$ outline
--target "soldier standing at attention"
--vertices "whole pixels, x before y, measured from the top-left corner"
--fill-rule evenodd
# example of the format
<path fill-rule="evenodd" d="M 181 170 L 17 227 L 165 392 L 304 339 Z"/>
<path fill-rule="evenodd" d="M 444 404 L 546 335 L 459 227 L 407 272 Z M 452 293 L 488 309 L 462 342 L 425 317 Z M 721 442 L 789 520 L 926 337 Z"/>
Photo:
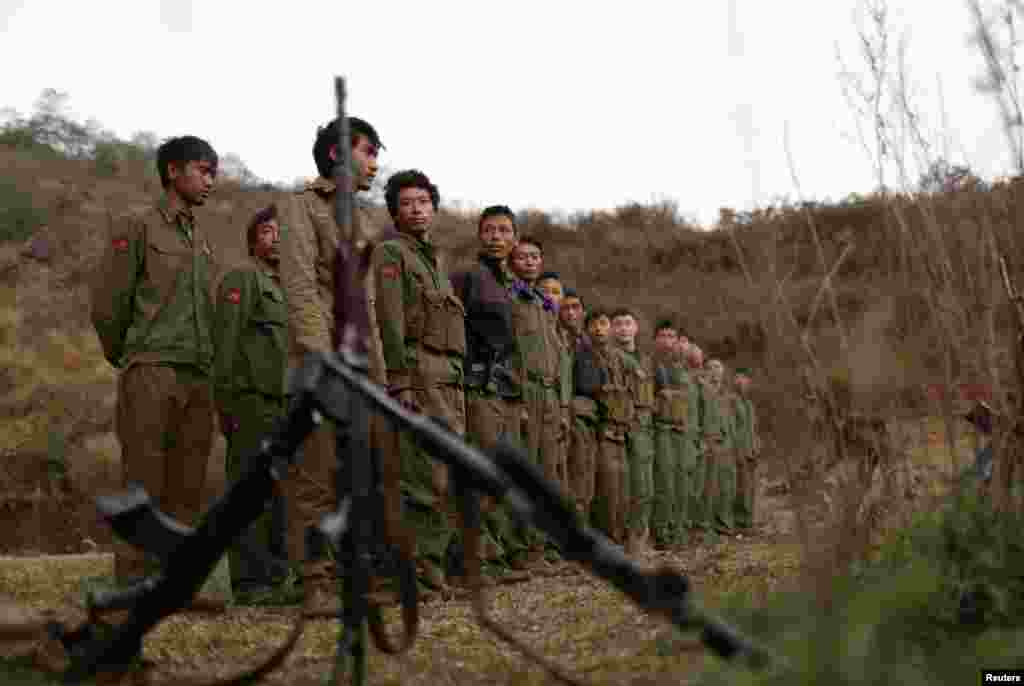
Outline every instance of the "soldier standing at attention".
<path fill-rule="evenodd" d="M 512 360 L 516 345 L 512 319 L 512 284 L 515 278 L 508 267 L 508 258 L 517 241 L 517 229 L 513 212 L 506 206 L 497 205 L 484 209 L 478 221 L 478 236 L 481 246 L 477 264 L 469 270 L 452 275 L 453 289 L 466 308 L 466 330 L 467 350 L 465 362 L 466 414 L 467 437 L 485 450 L 491 449 L 499 439 L 519 444 L 523 410 L 521 379 L 513 371 Z M 494 500 L 485 497 L 480 501 L 485 521 L 492 530 L 490 544 L 498 545 L 494 539 L 503 539 L 507 550 L 482 551 L 485 559 L 493 563 L 502 555 L 513 556 L 524 551 L 517 548 L 518 538 L 511 535 L 510 524 L 502 507 L 495 510 Z"/>
<path fill-rule="evenodd" d="M 684 458 L 684 479 L 689 488 L 689 504 L 687 518 L 690 528 L 706 530 L 710 528 L 710 515 L 707 509 L 708 464 L 709 456 L 706 437 L 707 431 L 707 375 L 704 370 L 703 352 L 700 347 L 691 342 L 687 347 L 686 359 L 692 383 L 696 386 L 699 400 L 698 425 L 693 435 L 693 441 L 686 444 L 687 449 L 693 452 L 691 457 Z"/>
<path fill-rule="evenodd" d="M 214 325 L 215 351 L 213 370 L 214 393 L 227 445 L 227 476 L 233 483 L 247 470 L 243 459 L 254 455 L 263 436 L 270 431 L 285 411 L 285 374 L 288 350 L 287 311 L 278 271 L 280 231 L 275 204 L 257 212 L 247 228 L 248 261 L 225 275 L 219 287 Z M 259 593 L 280 582 L 287 575 L 287 551 L 285 547 L 283 495 L 276 491 L 270 503 L 270 510 L 237 539 L 230 553 L 232 582 L 236 590 Z"/>
<path fill-rule="evenodd" d="M 597 434 L 598 410 L 595 398 L 600 382 L 590 349 L 590 340 L 584 330 L 584 304 L 579 295 L 573 289 L 567 289 L 559 309 L 560 330 L 573 362 L 573 396 L 570 406 L 570 434 L 567 453 L 566 470 L 568 481 L 568 492 L 574 500 L 578 511 L 584 521 L 588 521 L 595 491 L 595 476 L 597 453 Z"/>
<path fill-rule="evenodd" d="M 522 236 L 510 256 L 510 266 L 517 279 L 513 285 L 513 327 L 517 341 L 515 365 L 523 384 L 523 394 L 527 419 L 524 425 L 523 442 L 530 459 L 541 469 L 547 478 L 557 484 L 565 492 L 567 483 L 565 472 L 565 445 L 567 438 L 566 414 L 562 406 L 568 404 L 571 380 L 563 377 L 564 362 L 563 345 L 558 330 L 556 304 L 535 287 L 543 268 L 543 250 L 539 240 Z M 513 559 L 513 566 L 521 569 L 543 563 L 544 547 L 542 534 L 530 527 L 522 530 L 528 550 L 524 559 Z"/>
<path fill-rule="evenodd" d="M 692 382 L 679 349 L 677 330 L 671 320 L 661 320 L 655 326 L 655 400 L 654 423 L 655 436 L 654 485 L 654 501 L 651 518 L 652 535 L 656 546 L 662 549 L 685 542 L 687 537 L 690 486 L 686 474 L 693 469 L 687 462 L 695 456 L 686 443 L 694 443 L 694 432 L 699 424 L 699 395 L 696 384 Z"/>
<path fill-rule="evenodd" d="M 735 525 L 747 529 L 752 528 L 756 520 L 757 463 L 760 452 L 760 439 L 757 429 L 756 413 L 750 396 L 751 372 L 749 368 L 738 368 L 735 372 L 735 436 L 737 463 L 737 478 L 735 516 Z"/>
<path fill-rule="evenodd" d="M 591 342 L 589 356 L 597 376 L 594 393 L 597 406 L 597 447 L 595 494 L 592 514 L 595 526 L 606 533 L 612 541 L 623 545 L 626 539 L 626 498 L 627 494 L 626 433 L 636 420 L 631 389 L 631 372 L 621 350 L 611 343 L 611 320 L 609 312 L 596 308 L 587 313 L 586 326 Z"/>
<path fill-rule="evenodd" d="M 398 231 L 398 236 L 380 243 L 373 252 L 371 265 L 376 286 L 375 304 L 389 393 L 408 408 L 442 421 L 453 433 L 465 434 L 465 409 L 463 361 L 466 353 L 465 310 L 455 293 L 437 247 L 431 242 L 430 232 L 440 200 L 439 191 L 421 171 L 409 170 L 396 173 L 388 181 L 386 192 L 388 210 Z M 453 530 L 453 512 L 448 502 L 449 482 L 446 464 L 433 461 L 407 433 L 400 434 L 401 489 L 408 507 L 404 519 L 416 531 L 418 575 L 430 586 L 438 590 L 445 585 L 444 560 Z"/>
<path fill-rule="evenodd" d="M 707 457 L 706 511 L 708 515 L 710 526 L 723 532 L 730 532 L 733 527 L 733 510 L 735 498 L 735 460 L 733 455 L 732 398 L 724 379 L 725 369 L 720 360 L 712 359 L 705 365 L 707 372 L 705 387 L 705 434 Z"/>
<path fill-rule="evenodd" d="M 187 526 L 194 525 L 203 508 L 202 498 L 214 433 L 214 401 L 210 379 L 214 354 L 211 326 L 214 317 L 213 288 L 215 263 L 206 233 L 196 221 L 193 209 L 204 205 L 213 187 L 219 158 L 208 142 L 192 136 L 168 139 L 157 151 L 157 164 L 164 195 L 149 209 L 118 218 L 112 223 L 110 240 L 91 287 L 91 317 L 108 362 L 120 369 L 115 427 L 122 450 L 122 484 L 141 484 L 162 510 Z M 140 578 L 152 569 L 141 549 L 122 545 L 115 556 L 115 573 L 119 584 Z"/>
<path fill-rule="evenodd" d="M 636 345 L 638 326 L 637 318 L 632 311 L 622 308 L 612 312 L 611 326 L 615 344 L 622 350 L 631 374 L 630 386 L 635 410 L 635 420 L 627 435 L 628 495 L 628 512 L 626 523 L 629 532 L 626 549 L 629 554 L 643 553 L 648 547 L 650 535 L 650 516 L 654 492 L 653 479 L 654 445 L 653 427 L 654 385 L 654 370 L 650 356 L 639 352 Z"/>
<path fill-rule="evenodd" d="M 306 353 L 334 351 L 335 264 L 339 243 L 353 241 L 359 247 L 381 239 L 381 231 L 370 223 L 366 212 L 353 212 L 352 235 L 342 235 L 335 219 L 335 193 L 334 168 L 338 155 L 338 123 L 336 119 L 318 130 L 312 152 L 319 176 L 299 191 L 288 195 L 280 209 L 282 222 L 288 228 L 281 240 L 280 272 L 282 289 L 288 304 L 289 352 L 289 371 L 299 368 Z M 289 558 L 294 562 L 302 561 L 301 573 L 305 595 L 305 611 L 311 613 L 334 612 L 338 607 L 334 577 L 330 561 L 309 561 L 305 547 L 306 531 L 335 509 L 336 497 L 334 486 L 337 467 L 335 432 L 331 423 L 325 423 L 308 437 L 303 446 L 303 459 L 289 469 L 288 479 L 283 483 L 287 508 Z M 382 143 L 374 127 L 361 119 L 349 117 L 352 170 L 352 192 L 368 191 L 378 169 L 377 159 Z M 371 341 L 369 377 L 379 383 L 384 380 L 379 338 Z M 372 306 L 370 312 L 372 334 L 377 335 Z M 376 442 L 378 435 L 374 431 L 371 440 Z M 372 293 L 372 280 L 366 291 Z"/>

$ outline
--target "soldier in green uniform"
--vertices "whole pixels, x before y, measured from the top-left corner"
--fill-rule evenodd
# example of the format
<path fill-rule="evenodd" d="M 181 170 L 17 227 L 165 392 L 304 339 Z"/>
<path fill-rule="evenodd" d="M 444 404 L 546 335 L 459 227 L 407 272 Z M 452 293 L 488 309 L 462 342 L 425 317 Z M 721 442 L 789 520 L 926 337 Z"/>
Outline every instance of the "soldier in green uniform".
<path fill-rule="evenodd" d="M 543 268 L 543 247 L 538 239 L 521 236 L 510 257 L 510 266 L 517 279 L 513 284 L 513 328 L 517 342 L 513 365 L 522 380 L 523 395 L 527 420 L 524 424 L 523 441 L 530 459 L 541 468 L 547 478 L 566 491 L 565 457 L 567 438 L 567 409 L 571 394 L 571 379 L 566 372 L 566 356 L 562 340 L 558 332 L 557 307 L 553 301 L 538 290 L 536 285 Z M 543 562 L 544 546 L 543 537 L 536 529 L 521 529 L 527 548 L 524 559 L 513 559 L 516 568 L 535 566 Z"/>
<path fill-rule="evenodd" d="M 711 359 L 706 364 L 707 375 L 705 385 L 705 438 L 707 454 L 706 466 L 707 482 L 705 489 L 705 509 L 709 518 L 710 527 L 726 532 L 731 531 L 734 525 L 733 512 L 735 496 L 736 467 L 733 451 L 732 398 L 724 378 L 724 365 L 718 359 Z"/>
<path fill-rule="evenodd" d="M 686 462 L 694 457 L 693 451 L 687 449 L 687 442 L 693 443 L 699 423 L 699 397 L 696 384 L 692 382 L 679 349 L 677 329 L 671 320 L 659 321 L 655 328 L 655 400 L 654 423 L 655 438 L 654 481 L 654 499 L 651 516 L 652 537 L 656 547 L 663 549 L 686 541 L 689 511 L 689 485 L 686 480 L 687 472 L 693 468 Z"/>
<path fill-rule="evenodd" d="M 586 354 L 597 378 L 592 392 L 597 406 L 597 451 L 594 501 L 592 511 L 593 524 L 613 541 L 622 544 L 626 542 L 626 528 L 625 517 L 627 513 L 628 477 L 626 458 L 626 434 L 635 421 L 635 409 L 630 388 L 633 376 L 622 351 L 611 343 L 611 318 L 607 311 L 597 308 L 588 311 L 586 325 L 591 342 Z"/>
<path fill-rule="evenodd" d="M 688 528 L 706 530 L 710 528 L 710 515 L 707 509 L 708 459 L 707 436 L 707 395 L 705 391 L 707 383 L 707 375 L 704 370 L 703 352 L 700 347 L 691 342 L 686 348 L 686 359 L 692 384 L 696 387 L 699 408 L 697 414 L 697 425 L 692 432 L 693 440 L 686 442 L 681 475 L 682 485 L 677 480 L 677 494 L 688 489 L 688 504 L 684 507 L 681 503 L 677 509 L 681 522 L 685 522 Z"/>
<path fill-rule="evenodd" d="M 653 417 L 654 395 L 654 371 L 651 357 L 637 349 L 636 342 L 638 323 L 636 315 L 630 309 L 620 308 L 612 313 L 611 325 L 615 344 L 621 349 L 631 372 L 630 388 L 635 410 L 635 419 L 627 434 L 628 494 L 628 510 L 626 525 L 628 530 L 627 551 L 631 554 L 643 553 L 648 547 L 650 535 L 650 516 L 654 493 L 653 477 L 654 447 Z"/>
<path fill-rule="evenodd" d="M 213 371 L 214 392 L 227 445 L 227 475 L 234 482 L 245 470 L 244 459 L 259 449 L 259 442 L 281 416 L 285 408 L 285 373 L 288 353 L 287 312 L 278 272 L 280 231 L 275 204 L 256 213 L 247 230 L 249 260 L 225 275 L 220 284 L 213 330 L 215 347 Z M 276 492 L 270 503 L 270 510 L 237 539 L 231 551 L 231 577 L 236 590 L 258 591 L 279 582 L 287 573 L 287 552 L 284 546 L 283 496 Z"/>
<path fill-rule="evenodd" d="M 735 508 L 735 522 L 738 527 L 748 529 L 754 526 L 756 510 L 757 480 L 757 462 L 760 452 L 760 443 L 757 427 L 756 415 L 749 391 L 751 383 L 751 373 L 749 368 L 739 368 L 735 370 L 734 382 L 736 390 L 734 415 L 735 419 L 735 448 L 737 463 L 737 478 Z"/>
<path fill-rule="evenodd" d="M 91 285 L 91 318 L 108 362 L 120 369 L 115 427 L 122 450 L 122 484 L 140 483 L 162 510 L 184 524 L 194 525 L 203 508 L 202 498 L 213 438 L 215 409 L 210 378 L 214 353 L 211 326 L 214 315 L 213 290 L 215 262 L 205 230 L 197 223 L 194 208 L 203 206 L 213 186 L 218 164 L 217 154 L 207 141 L 191 136 L 170 139 L 157 150 L 157 166 L 164 194 L 152 207 L 113 220 L 107 248 Z M 139 577 L 152 569 L 139 549 L 122 545 L 115 555 L 115 573 L 119 583 Z"/>
<path fill-rule="evenodd" d="M 585 521 L 589 518 L 594 495 L 597 452 L 597 404 L 593 395 L 599 382 L 594 382 L 595 372 L 589 352 L 590 340 L 584 330 L 584 304 L 577 292 L 571 289 L 566 289 L 559 310 L 560 330 L 573 363 L 573 395 L 569 411 L 570 434 L 567 452 L 566 468 L 569 495 L 574 499 L 578 512 Z"/>
<path fill-rule="evenodd" d="M 389 393 L 407 407 L 444 422 L 450 430 L 461 435 L 465 432 L 465 410 L 463 361 L 466 350 L 464 307 L 455 293 L 437 247 L 430 241 L 430 231 L 440 199 L 437 187 L 419 170 L 398 172 L 389 179 L 386 192 L 387 207 L 399 234 L 379 244 L 373 252 L 371 266 L 375 282 L 375 306 Z M 454 528 L 453 509 L 448 501 L 449 481 L 446 465 L 432 460 L 405 432 L 400 436 L 401 487 L 407 509 L 403 518 L 417 534 L 417 564 L 420 578 L 435 589 L 445 585 L 443 560 Z"/>

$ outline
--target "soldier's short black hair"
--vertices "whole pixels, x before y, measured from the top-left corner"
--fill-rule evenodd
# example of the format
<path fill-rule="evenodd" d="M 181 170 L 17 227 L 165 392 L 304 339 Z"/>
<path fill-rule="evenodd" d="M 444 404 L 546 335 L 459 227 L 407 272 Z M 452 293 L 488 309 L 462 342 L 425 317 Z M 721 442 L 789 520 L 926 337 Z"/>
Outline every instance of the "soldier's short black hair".
<path fill-rule="evenodd" d="M 630 309 L 626 307 L 619 307 L 612 312 L 610 316 L 611 319 L 628 316 L 633 318 L 634 320 L 638 320 L 638 318 L 634 312 Z"/>
<path fill-rule="evenodd" d="M 167 139 L 157 150 L 157 158 L 156 162 L 162 185 L 165 189 L 170 183 L 169 165 L 173 163 L 182 168 L 190 162 L 209 162 L 213 168 L 213 174 L 216 175 L 219 160 L 216 151 L 208 142 L 195 136 L 189 135 Z"/>
<path fill-rule="evenodd" d="M 575 289 L 571 288 L 565 288 L 563 295 L 563 301 L 570 298 L 574 298 L 580 301 L 580 304 L 586 307 L 583 299 Z"/>
<path fill-rule="evenodd" d="M 497 216 L 506 217 L 511 221 L 514 231 L 518 232 L 517 224 L 515 215 L 511 209 L 505 205 L 493 205 L 485 208 L 482 212 L 478 221 L 478 232 L 486 219 Z"/>
<path fill-rule="evenodd" d="M 543 256 L 543 246 L 540 240 L 533 236 L 524 236 L 518 239 L 517 247 L 523 245 L 534 245 Z"/>
<path fill-rule="evenodd" d="M 610 319 L 612 318 L 608 310 L 601 307 L 596 307 L 589 310 L 586 314 L 584 321 L 584 325 L 587 326 L 594 320 L 603 317 Z"/>
<path fill-rule="evenodd" d="M 668 318 L 664 318 L 657 321 L 654 328 L 654 336 L 656 337 L 659 332 L 665 329 L 675 331 L 678 335 L 678 328 L 672 320 Z"/>
<path fill-rule="evenodd" d="M 248 255 L 253 255 L 252 247 L 256 240 L 257 234 L 257 230 L 259 226 L 277 218 L 277 209 L 276 204 L 272 204 L 258 211 L 250 221 L 247 227 L 247 239 Z"/>
<path fill-rule="evenodd" d="M 562 284 L 562 279 L 558 273 L 553 271 L 548 271 L 541 273 L 537 280 L 539 282 L 545 280 L 555 280 Z"/>
<path fill-rule="evenodd" d="M 319 175 L 325 178 L 331 178 L 334 174 L 335 163 L 330 157 L 331 147 L 337 144 L 339 119 L 335 118 L 327 124 L 318 128 L 312 152 Z M 364 137 L 377 148 L 385 149 L 374 127 L 364 120 L 356 117 L 348 117 L 349 131 L 351 147 L 355 147 L 358 143 L 360 137 Z"/>
<path fill-rule="evenodd" d="M 393 219 L 397 218 L 400 191 L 407 188 L 420 188 L 428 191 L 435 211 L 439 208 L 440 201 L 439 190 L 422 171 L 414 169 L 400 171 L 394 174 L 388 179 L 385 191 L 385 197 L 388 210 Z"/>

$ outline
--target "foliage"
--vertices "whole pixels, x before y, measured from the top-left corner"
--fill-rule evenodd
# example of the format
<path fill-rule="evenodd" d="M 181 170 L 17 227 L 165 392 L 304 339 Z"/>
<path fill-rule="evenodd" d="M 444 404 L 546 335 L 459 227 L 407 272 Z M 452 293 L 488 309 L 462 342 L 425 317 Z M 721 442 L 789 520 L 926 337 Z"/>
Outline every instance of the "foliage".
<path fill-rule="evenodd" d="M 0 144 L 43 157 L 92 160 L 95 175 L 102 177 L 118 176 L 127 163 L 137 167 L 140 162 L 152 167 L 160 141 L 156 134 L 146 131 L 136 132 L 128 140 L 121 139 L 94 120 L 78 123 L 68 111 L 69 94 L 52 89 L 44 89 L 34 105 L 33 113 L 27 117 L 11 109 L 4 110 L 5 123 L 0 124 Z M 237 154 L 229 152 L 221 155 L 221 173 L 246 188 L 257 188 L 263 182 Z"/>
<path fill-rule="evenodd" d="M 45 224 L 47 220 L 47 215 L 45 211 L 36 207 L 30 193 L 20 190 L 14 181 L 7 179 L 0 179 L 0 243 L 10 241 L 22 241 L 31 236 L 34 231 Z"/>
<path fill-rule="evenodd" d="M 921 513 L 915 523 L 888 543 L 874 562 L 858 562 L 836 577 L 828 599 L 800 592 L 776 598 L 765 607 L 753 608 L 738 597 L 727 604 L 726 614 L 752 636 L 768 637 L 773 651 L 783 659 L 785 665 L 767 673 L 739 673 L 716 663 L 701 676 L 700 684 L 840 684 L 899 683 L 903 684 L 968 683 L 977 679 L 978 668 L 1010 668 L 1019 661 L 1024 643 L 1024 546 L 1019 535 L 1024 517 L 995 511 L 989 499 L 968 488 L 951 498 L 942 509 Z"/>

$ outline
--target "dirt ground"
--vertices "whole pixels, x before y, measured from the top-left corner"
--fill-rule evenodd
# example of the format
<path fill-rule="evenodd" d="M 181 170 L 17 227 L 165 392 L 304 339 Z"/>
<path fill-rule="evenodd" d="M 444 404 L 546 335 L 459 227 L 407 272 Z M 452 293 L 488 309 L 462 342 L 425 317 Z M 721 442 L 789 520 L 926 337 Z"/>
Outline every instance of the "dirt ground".
<path fill-rule="evenodd" d="M 636 684 L 675 683 L 693 676 L 716 658 L 703 649 L 694 636 L 682 636 L 660 620 L 645 614 L 606 582 L 561 563 L 556 574 L 493 589 L 490 602 L 492 616 L 572 674 L 594 684 Z M 748 533 L 697 541 L 672 552 L 651 553 L 644 562 L 669 565 L 688 576 L 698 603 L 713 610 L 738 593 L 756 605 L 777 591 L 790 589 L 801 583 L 806 551 L 797 534 L 795 498 L 778 465 L 762 474 L 758 528 Z M 556 684 L 545 672 L 478 624 L 467 599 L 430 600 L 422 606 L 419 638 L 409 653 L 396 659 L 374 652 L 370 656 L 371 684 Z M 149 675 L 153 683 L 176 683 L 183 679 L 226 675 L 256 661 L 257 657 L 285 639 L 296 608 L 232 607 L 222 616 L 183 614 L 168 618 L 145 638 L 144 655 L 155 664 Z M 112 573 L 112 558 L 105 545 L 97 545 L 97 552 L 81 555 L 0 556 L 0 595 L 31 609 L 60 609 L 60 615 L 73 616 L 81 611 L 84 582 Z M 270 684 L 321 684 L 332 668 L 339 623 L 319 619 L 310 623 L 283 667 L 268 678 Z M 939 420 L 900 427 L 916 444 L 907 452 L 916 489 L 940 483 L 950 464 Z M 3 649 L 8 656 L 26 655 L 30 644 L 7 644 Z M 965 460 L 970 440 L 963 436 L 957 460 Z M 399 629 L 397 610 L 386 613 L 395 630 Z M 18 664 L 0 660 L 0 674 Z"/>
<path fill-rule="evenodd" d="M 497 587 L 490 596 L 493 617 L 572 673 L 595 684 L 635 684 L 677 679 L 693 672 L 709 657 L 695 641 L 680 641 L 671 627 L 645 614 L 606 583 L 587 574 L 571 573 L 567 565 L 560 565 L 563 576 L 545 577 L 514 585 Z M 409 654 L 396 659 L 373 652 L 370 658 L 371 684 L 547 684 L 548 676 L 478 624 L 467 600 L 430 600 L 423 605 L 419 638 Z M 218 617 L 183 614 L 168 618 L 145 638 L 144 656 L 155 663 L 151 676 L 157 682 L 172 683 L 181 678 L 224 676 L 256 660 L 257 656 L 285 639 L 295 608 L 235 608 Z M 798 568 L 799 548 L 761 534 L 650 556 L 649 563 L 668 564 L 686 573 L 703 599 L 712 604 L 719 593 L 745 589 L 756 595 L 774 590 Z M 80 603 L 82 579 L 112 572 L 112 558 L 107 555 L 0 558 L 0 577 L 4 591 L 26 606 L 40 609 L 60 606 L 67 615 Z M 331 620 L 309 621 L 303 636 L 283 667 L 266 681 L 273 684 L 320 684 L 331 669 L 339 625 Z M 9 644 L 7 655 L 26 654 L 29 644 Z M 397 614 L 389 610 L 388 619 L 397 622 Z"/>

